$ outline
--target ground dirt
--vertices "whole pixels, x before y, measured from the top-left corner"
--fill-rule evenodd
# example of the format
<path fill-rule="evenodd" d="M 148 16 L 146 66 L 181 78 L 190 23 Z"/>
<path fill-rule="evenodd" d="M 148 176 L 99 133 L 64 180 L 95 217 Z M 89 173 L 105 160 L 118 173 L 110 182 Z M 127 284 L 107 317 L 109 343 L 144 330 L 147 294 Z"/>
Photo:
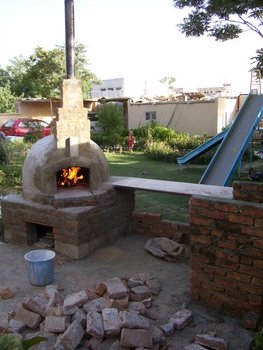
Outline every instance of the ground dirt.
<path fill-rule="evenodd" d="M 109 246 L 99 249 L 85 259 L 73 261 L 57 254 L 54 266 L 54 284 L 60 285 L 63 289 L 62 293 L 66 295 L 84 289 L 94 289 L 98 282 L 114 277 L 131 277 L 139 273 L 150 273 L 159 279 L 162 289 L 159 295 L 155 298 L 152 310 L 158 314 L 157 324 L 165 324 L 170 317 L 184 305 L 194 312 L 193 322 L 182 330 L 176 330 L 172 336 L 168 337 L 167 341 L 170 345 L 169 349 L 180 350 L 186 345 L 192 344 L 195 334 L 215 331 L 217 336 L 222 337 L 228 342 L 228 350 L 247 350 L 253 338 L 252 332 L 246 330 L 241 327 L 241 320 L 230 317 L 219 313 L 214 310 L 209 310 L 195 303 L 190 303 L 190 264 L 189 259 L 183 259 L 173 263 L 165 261 L 152 255 L 144 249 L 144 245 L 151 237 L 132 234 L 124 237 Z M 0 289 L 10 287 L 14 293 L 14 298 L 6 300 L 0 300 L 0 320 L 6 317 L 8 312 L 12 310 L 25 296 L 39 295 L 45 287 L 31 286 L 24 259 L 24 254 L 33 248 L 0 242 Z"/>

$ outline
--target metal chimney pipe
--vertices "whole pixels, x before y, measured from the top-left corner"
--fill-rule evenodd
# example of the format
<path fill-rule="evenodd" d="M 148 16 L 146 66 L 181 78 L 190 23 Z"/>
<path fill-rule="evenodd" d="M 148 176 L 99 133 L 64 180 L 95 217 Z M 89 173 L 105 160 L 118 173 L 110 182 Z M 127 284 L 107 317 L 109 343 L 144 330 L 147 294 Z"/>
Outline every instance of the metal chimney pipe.
<path fill-rule="evenodd" d="M 75 78 L 75 38 L 74 17 L 74 0 L 65 0 L 65 24 L 66 46 L 66 73 L 67 79 Z"/>

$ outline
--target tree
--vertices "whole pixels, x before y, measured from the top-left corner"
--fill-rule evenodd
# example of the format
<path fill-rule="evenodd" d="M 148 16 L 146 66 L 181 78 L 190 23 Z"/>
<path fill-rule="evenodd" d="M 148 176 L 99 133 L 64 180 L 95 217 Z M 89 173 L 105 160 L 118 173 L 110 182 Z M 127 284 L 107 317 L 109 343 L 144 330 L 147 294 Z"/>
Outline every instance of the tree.
<path fill-rule="evenodd" d="M 124 125 L 124 119 L 122 110 L 119 105 L 110 103 L 104 103 L 97 114 L 98 116 L 98 126 L 102 129 L 103 133 L 103 139 L 105 146 L 110 147 L 116 147 L 120 142 L 122 138 L 121 137 Z"/>
<path fill-rule="evenodd" d="M 10 113 L 15 112 L 15 100 L 16 100 L 15 96 L 13 96 L 11 92 L 9 83 L 7 83 L 4 87 L 0 86 L 0 113 Z"/>
<path fill-rule="evenodd" d="M 175 91 L 175 86 L 176 78 L 172 77 L 165 77 L 160 80 L 161 83 L 167 84 L 168 94 L 168 95 L 172 95 Z"/>
<path fill-rule="evenodd" d="M 32 98 L 37 97 L 60 97 L 61 89 L 60 91 L 61 82 L 66 76 L 65 50 L 63 46 L 56 46 L 55 49 L 48 51 L 40 47 L 36 48 L 33 54 L 26 59 L 21 56 L 12 60 L 10 65 L 6 67 L 6 74 L 2 74 L 4 78 L 9 80 L 12 94 L 18 97 L 28 97 Z M 86 68 L 87 62 L 85 55 L 86 51 L 85 46 L 81 44 L 77 44 L 75 48 L 76 56 L 76 77 L 82 81 L 83 89 L 83 94 L 87 96 L 93 83 L 98 83 L 99 81 L 97 77 Z M 0 85 L 2 84 L 0 75 Z"/>
<path fill-rule="evenodd" d="M 263 38 L 263 32 L 261 28 L 263 24 L 263 7 L 262 0 L 173 0 L 175 7 L 179 9 L 189 8 L 190 12 L 187 17 L 184 18 L 182 23 L 178 25 L 180 31 L 186 35 L 187 37 L 192 36 L 200 37 L 206 34 L 209 36 L 221 41 L 238 38 L 240 34 L 246 30 L 251 30 Z M 261 71 L 263 77 L 263 67 L 262 63 L 263 57 L 263 48 L 257 51 L 257 56 L 253 58 L 256 65 L 255 67 Z"/>

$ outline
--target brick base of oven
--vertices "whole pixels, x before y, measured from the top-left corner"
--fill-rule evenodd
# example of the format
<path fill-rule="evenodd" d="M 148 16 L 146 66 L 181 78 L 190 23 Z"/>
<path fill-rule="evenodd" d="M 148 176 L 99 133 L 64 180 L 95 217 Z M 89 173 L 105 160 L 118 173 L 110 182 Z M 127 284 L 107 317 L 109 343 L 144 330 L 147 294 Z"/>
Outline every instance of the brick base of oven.
<path fill-rule="evenodd" d="M 111 243 L 132 231 L 132 214 L 134 210 L 135 199 L 133 191 L 122 190 L 111 188 L 105 193 L 101 194 L 101 199 L 97 197 L 94 205 L 89 205 L 85 204 L 81 207 L 81 198 L 77 198 L 77 205 L 62 207 L 57 208 L 51 205 L 47 205 L 26 200 L 20 195 L 9 195 L 4 198 L 1 203 L 2 209 L 4 232 L 4 238 L 6 242 L 20 244 L 33 245 L 38 239 L 35 227 L 38 225 L 42 225 L 52 228 L 55 251 L 74 259 L 80 259 L 87 256 L 96 249 Z"/>

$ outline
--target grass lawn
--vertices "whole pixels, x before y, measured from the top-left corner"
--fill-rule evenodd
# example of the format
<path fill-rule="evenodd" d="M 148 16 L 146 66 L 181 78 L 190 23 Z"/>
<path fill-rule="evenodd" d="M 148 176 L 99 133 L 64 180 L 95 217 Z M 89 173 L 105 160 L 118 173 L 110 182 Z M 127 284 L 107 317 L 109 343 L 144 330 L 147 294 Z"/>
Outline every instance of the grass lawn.
<path fill-rule="evenodd" d="M 120 154 L 119 153 L 105 153 L 108 160 L 110 169 L 110 176 L 124 176 L 145 178 L 175 181 L 181 182 L 198 183 L 206 167 L 205 165 L 187 165 L 182 168 L 182 170 L 178 164 L 165 163 L 148 159 L 143 153 L 135 152 L 131 154 L 127 153 Z M 145 191 L 136 191 L 136 210 L 154 213 L 160 213 L 164 219 L 174 220 L 184 222 L 188 222 L 188 196 L 174 195 L 164 194 Z"/>

